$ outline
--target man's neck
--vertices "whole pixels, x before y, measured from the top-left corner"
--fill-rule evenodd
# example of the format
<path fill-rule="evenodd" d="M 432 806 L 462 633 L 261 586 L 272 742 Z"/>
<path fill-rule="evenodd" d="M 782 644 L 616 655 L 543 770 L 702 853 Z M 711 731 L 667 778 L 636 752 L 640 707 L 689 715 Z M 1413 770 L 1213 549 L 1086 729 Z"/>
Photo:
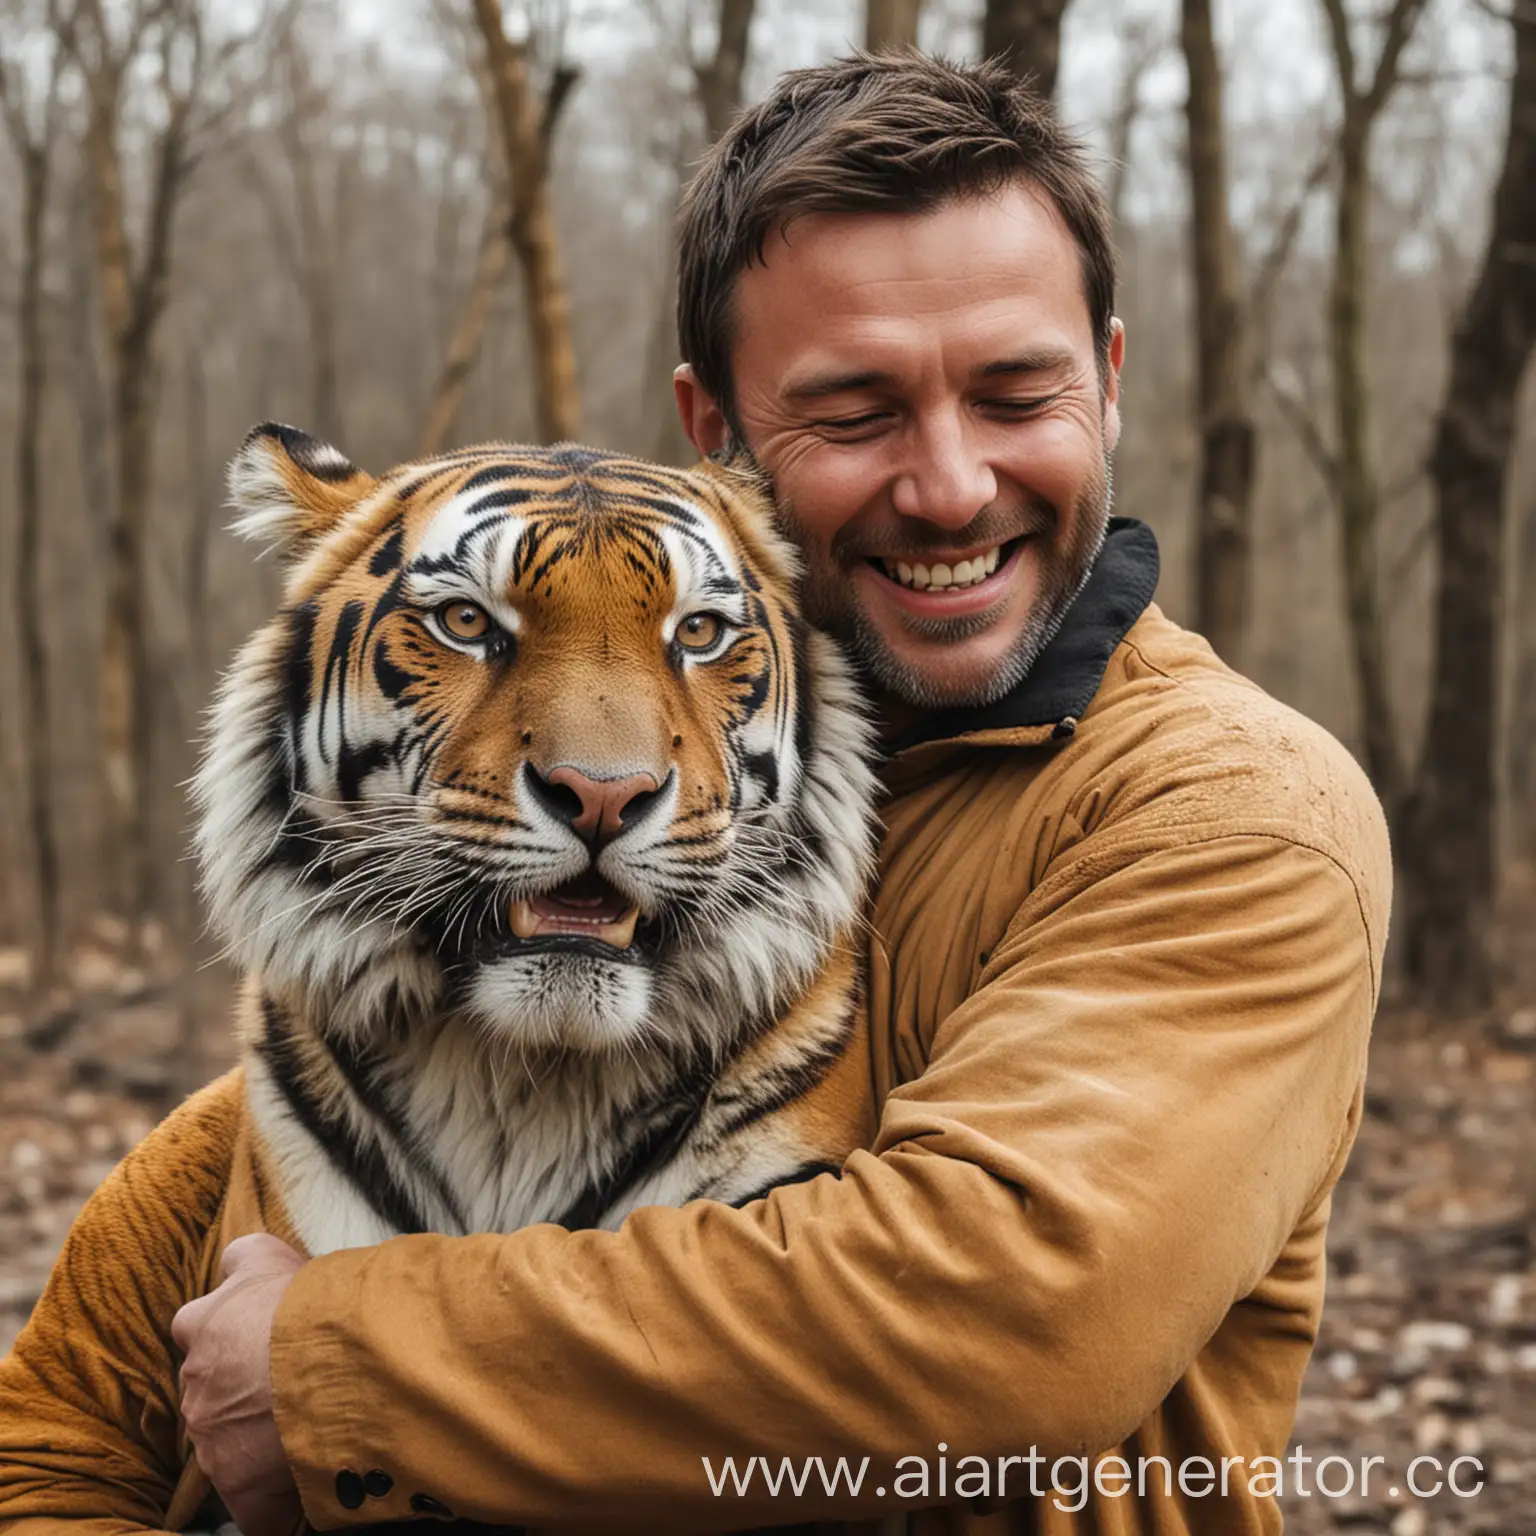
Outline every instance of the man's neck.
<path fill-rule="evenodd" d="M 882 743 L 888 744 L 907 735 L 929 710 L 897 697 L 883 689 L 876 689 L 865 680 L 871 694 L 877 733 Z"/>

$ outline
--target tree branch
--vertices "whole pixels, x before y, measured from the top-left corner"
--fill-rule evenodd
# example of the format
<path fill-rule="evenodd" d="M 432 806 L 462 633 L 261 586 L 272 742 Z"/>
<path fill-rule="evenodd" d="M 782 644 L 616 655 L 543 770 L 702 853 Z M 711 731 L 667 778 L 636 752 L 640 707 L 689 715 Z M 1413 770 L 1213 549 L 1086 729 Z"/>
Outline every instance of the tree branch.
<path fill-rule="evenodd" d="M 714 55 L 707 63 L 693 65 L 708 138 L 712 142 L 721 135 L 741 104 L 742 82 L 747 60 L 755 0 L 720 0 L 717 43 Z"/>
<path fill-rule="evenodd" d="M 1347 113 L 1357 98 L 1356 61 L 1345 0 L 1321 0 L 1328 25 L 1337 72 Z"/>
<path fill-rule="evenodd" d="M 562 63 L 555 66 L 545 96 L 540 117 L 539 130 L 542 152 L 547 164 L 554 136 L 562 111 L 571 92 L 582 76 L 579 67 Z"/>
<path fill-rule="evenodd" d="M 1394 0 L 1386 25 L 1386 34 L 1371 85 L 1362 102 L 1368 115 L 1373 117 L 1381 111 L 1397 82 L 1401 57 L 1425 8 L 1426 0 Z"/>
<path fill-rule="evenodd" d="M 1336 497 L 1339 466 L 1337 456 L 1328 445 L 1316 420 L 1296 389 L 1287 382 L 1274 367 L 1266 367 L 1263 377 L 1283 416 L 1323 479 L 1331 497 Z"/>
<path fill-rule="evenodd" d="M 1170 41 L 1160 27 L 1145 20 L 1126 26 L 1123 47 L 1123 63 L 1116 106 L 1109 125 L 1110 157 L 1108 196 L 1112 219 L 1117 226 L 1123 222 L 1125 198 L 1133 137 L 1142 113 L 1142 88 L 1146 75 L 1162 56 Z"/>
<path fill-rule="evenodd" d="M 1326 180 L 1335 162 L 1337 151 L 1337 135 L 1331 133 L 1314 160 L 1295 198 L 1281 220 L 1268 247 L 1259 261 L 1250 292 L 1250 302 L 1253 321 L 1255 374 L 1262 378 L 1267 368 L 1275 295 L 1303 225 L 1307 205 Z"/>

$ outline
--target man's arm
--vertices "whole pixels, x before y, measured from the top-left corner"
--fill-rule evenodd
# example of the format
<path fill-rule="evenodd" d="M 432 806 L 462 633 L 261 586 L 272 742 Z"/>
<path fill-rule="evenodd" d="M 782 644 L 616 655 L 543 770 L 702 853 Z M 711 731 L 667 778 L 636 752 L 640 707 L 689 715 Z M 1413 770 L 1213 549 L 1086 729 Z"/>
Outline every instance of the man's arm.
<path fill-rule="evenodd" d="M 1299 1218 L 1341 1164 L 1359 1091 L 1383 934 L 1368 932 L 1355 884 L 1326 853 L 1258 833 L 1123 849 L 1120 863 L 1057 873 L 1035 892 L 989 963 L 982 987 L 938 1028 L 927 1070 L 888 1099 L 875 1151 L 853 1155 L 839 1180 L 826 1175 L 738 1211 L 709 1203 L 637 1212 L 617 1234 L 538 1227 L 505 1237 L 408 1238 L 311 1262 L 288 1287 L 273 1334 L 271 1365 L 278 1426 L 311 1519 L 322 1526 L 409 1514 L 412 1494 L 477 1519 L 718 1529 L 723 1519 L 700 1458 L 869 1455 L 1012 1453 L 1033 1442 L 1047 1455 L 1099 1451 L 1122 1440 L 1155 1409 L 1236 1303 L 1267 1273 Z M 729 1504 L 731 1526 L 784 1518 L 785 1506 L 761 1489 Z M 795 1511 L 891 1510 L 866 1487 L 861 1499 L 801 1505 Z M 341 1499 L 370 1471 L 377 1493 L 354 1511 Z"/>
<path fill-rule="evenodd" d="M 0 1529 L 8 1536 L 43 1536 L 66 1528 L 79 1536 L 117 1536 L 161 1530 L 182 1468 L 171 1318 L 180 1304 L 199 1292 L 208 1233 L 220 1206 L 238 1112 L 239 1092 L 227 1078 L 194 1097 L 133 1150 L 90 1199 L 72 1227 L 45 1290 L 10 1354 L 0 1361 Z"/>

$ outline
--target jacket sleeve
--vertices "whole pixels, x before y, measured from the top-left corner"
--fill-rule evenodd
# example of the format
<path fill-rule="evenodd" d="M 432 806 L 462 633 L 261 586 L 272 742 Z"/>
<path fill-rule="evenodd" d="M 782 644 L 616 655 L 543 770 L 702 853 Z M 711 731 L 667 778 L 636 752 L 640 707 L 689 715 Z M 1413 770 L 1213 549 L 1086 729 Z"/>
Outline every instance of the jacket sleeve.
<path fill-rule="evenodd" d="M 77 1536 L 117 1536 L 161 1530 L 181 1468 L 176 1362 L 170 1320 L 181 1303 L 200 1293 L 200 1270 L 225 1180 L 234 1113 L 226 1083 L 195 1096 L 135 1149 L 92 1196 L 74 1223 L 37 1306 L 0 1368 L 0 1531 L 7 1536 L 43 1536 L 66 1528 Z"/>
<path fill-rule="evenodd" d="M 702 1460 L 860 1456 L 880 1467 L 939 1445 L 990 1456 L 1034 1442 L 1045 1455 L 1094 1453 L 1122 1441 L 1156 1407 L 1237 1303 L 1267 1274 L 1303 1213 L 1341 1166 L 1361 1083 L 1382 936 L 1369 933 L 1354 882 L 1328 855 L 1273 835 L 1228 835 L 1122 851 L 1120 866 L 1069 871 L 1037 888 L 989 962 L 981 987 L 938 1028 L 927 1069 L 886 1101 L 877 1145 L 844 1168 L 737 1210 L 705 1202 L 635 1213 L 618 1233 L 537 1227 L 499 1237 L 413 1237 L 324 1257 L 301 1270 L 278 1313 L 271 1359 L 279 1428 L 312 1522 L 323 1527 L 407 1514 L 413 1493 L 479 1520 L 683 1530 L 747 1526 L 785 1517 L 764 1489 L 722 1507 Z M 338 1473 L 377 1470 L 393 1479 L 392 1492 L 351 1513 L 337 1501 Z M 869 1487 L 797 1504 L 794 1515 L 890 1513 Z"/>

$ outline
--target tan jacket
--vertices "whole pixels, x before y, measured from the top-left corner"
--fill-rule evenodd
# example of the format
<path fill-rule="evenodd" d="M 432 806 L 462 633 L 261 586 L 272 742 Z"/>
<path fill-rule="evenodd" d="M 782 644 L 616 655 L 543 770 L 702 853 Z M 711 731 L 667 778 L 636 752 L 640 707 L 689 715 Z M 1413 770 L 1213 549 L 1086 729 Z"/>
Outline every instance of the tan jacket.
<path fill-rule="evenodd" d="M 1019 690 L 988 710 L 933 719 L 887 763 L 886 843 L 870 948 L 872 1028 L 880 1136 L 844 1168 L 738 1211 L 707 1203 L 638 1212 L 618 1234 L 537 1227 L 506 1237 L 411 1237 L 314 1261 L 292 1285 L 278 1317 L 271 1357 L 280 1428 L 312 1521 L 323 1528 L 435 1514 L 581 1530 L 726 1530 L 838 1519 L 857 1532 L 1241 1533 L 1279 1530 L 1279 1509 L 1243 1476 L 1256 1457 L 1283 1455 L 1322 1303 L 1328 1199 L 1354 1135 L 1391 895 L 1386 833 L 1374 796 L 1350 757 L 1323 732 L 1222 667 L 1203 643 L 1147 607 L 1157 559 L 1147 530 L 1121 522 L 1062 632 Z M 712 1491 L 710 1475 L 755 1458 L 869 1461 L 859 1492 L 770 1494 L 757 1464 L 743 1494 Z M 0 1369 L 0 1531 L 13 1511 L 103 1512 L 20 1487 L 6 1460 L 6 1394 L 20 1378 L 12 1361 Z M 166 1410 L 165 1366 L 139 1360 L 113 1411 Z M 1113 1454 L 1085 1498 L 1048 1492 L 1054 1458 Z M 1228 1459 L 1225 1497 L 1186 1458 Z M 75 1528 L 92 1536 L 147 1528 L 121 1522 Z"/>

